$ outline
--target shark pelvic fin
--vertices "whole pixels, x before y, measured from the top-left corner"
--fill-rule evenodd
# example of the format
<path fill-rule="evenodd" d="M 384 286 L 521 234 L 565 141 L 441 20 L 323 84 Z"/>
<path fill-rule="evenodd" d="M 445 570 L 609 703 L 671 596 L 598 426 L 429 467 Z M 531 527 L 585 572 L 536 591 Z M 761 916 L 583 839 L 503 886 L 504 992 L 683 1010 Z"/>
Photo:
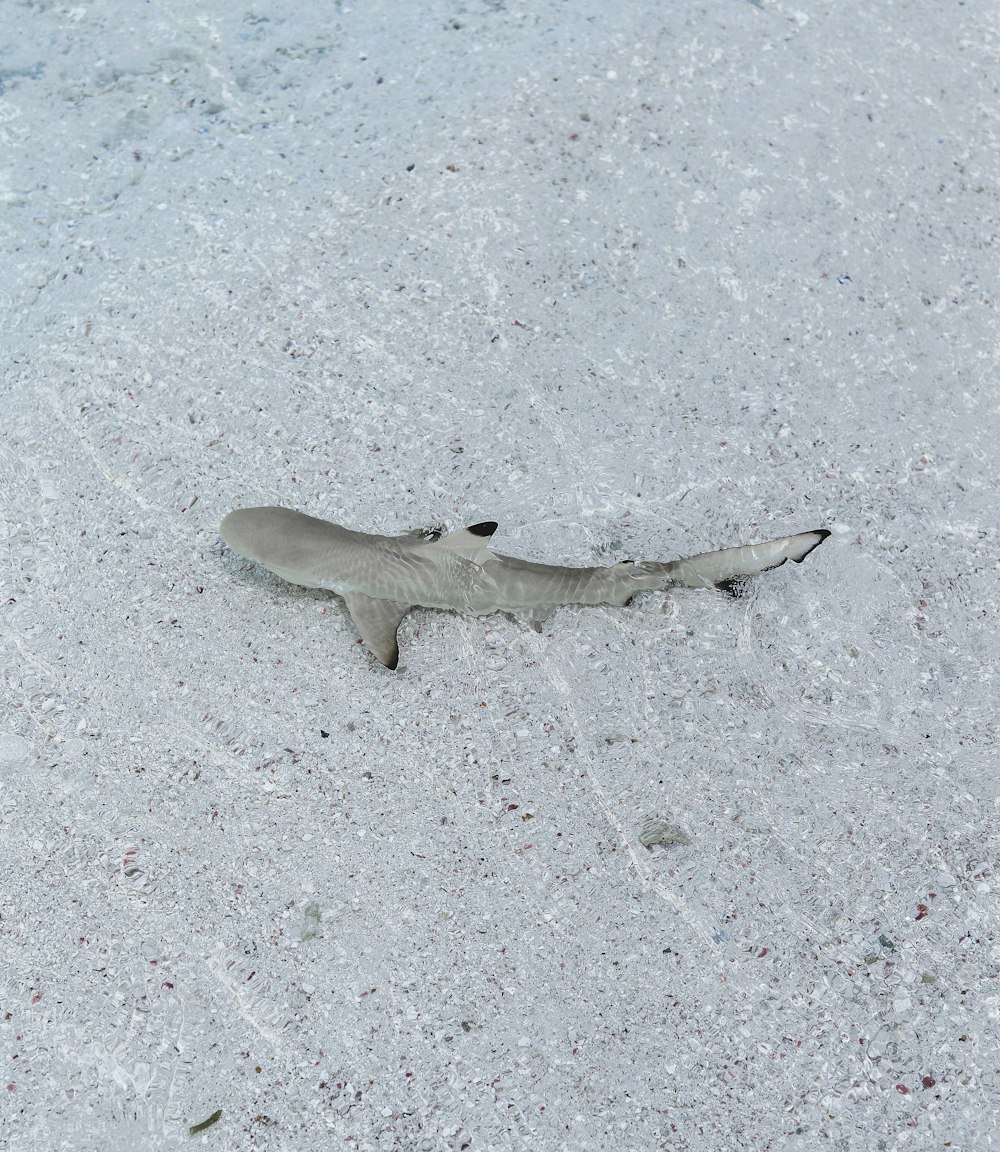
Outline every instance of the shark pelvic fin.
<path fill-rule="evenodd" d="M 359 593 L 348 593 L 344 598 L 353 620 L 366 646 L 388 669 L 395 670 L 398 663 L 397 629 L 410 606 L 393 601 L 375 598 Z"/>
<path fill-rule="evenodd" d="M 542 633 L 542 623 L 547 620 L 553 611 L 553 606 L 549 605 L 544 605 L 533 608 L 516 611 L 510 614 L 528 623 L 535 632 Z"/>
<path fill-rule="evenodd" d="M 498 526 L 497 522 L 485 521 L 453 532 L 434 543 L 434 547 L 449 550 L 474 563 L 481 565 L 494 556 L 489 547 L 489 543 Z"/>

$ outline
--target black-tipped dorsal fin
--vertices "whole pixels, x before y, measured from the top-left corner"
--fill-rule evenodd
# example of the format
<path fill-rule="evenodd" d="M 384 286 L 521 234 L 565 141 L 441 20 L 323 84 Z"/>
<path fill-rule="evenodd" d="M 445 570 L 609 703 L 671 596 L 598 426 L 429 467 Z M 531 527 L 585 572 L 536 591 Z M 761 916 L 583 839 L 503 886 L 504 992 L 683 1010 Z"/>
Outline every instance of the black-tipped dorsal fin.
<path fill-rule="evenodd" d="M 489 549 L 489 543 L 498 526 L 497 522 L 485 521 L 453 532 L 434 543 L 432 547 L 452 551 L 466 559 L 481 565 L 494 556 Z"/>

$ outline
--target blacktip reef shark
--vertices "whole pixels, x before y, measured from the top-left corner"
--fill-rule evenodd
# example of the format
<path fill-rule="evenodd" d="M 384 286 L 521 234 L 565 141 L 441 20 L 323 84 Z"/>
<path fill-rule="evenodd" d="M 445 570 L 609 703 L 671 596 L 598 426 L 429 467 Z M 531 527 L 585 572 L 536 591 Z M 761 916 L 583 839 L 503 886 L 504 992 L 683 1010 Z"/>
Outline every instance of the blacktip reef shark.
<path fill-rule="evenodd" d="M 445 535 L 435 529 L 394 536 L 363 533 L 280 506 L 233 510 L 221 521 L 221 537 L 230 548 L 294 585 L 331 590 L 342 597 L 366 646 L 389 670 L 398 665 L 397 628 L 412 606 L 453 610 L 480 616 L 502 611 L 528 620 L 535 628 L 556 606 L 573 604 L 625 606 L 638 592 L 676 587 L 713 588 L 735 593 L 744 580 L 791 560 L 799 563 L 831 533 L 823 528 L 757 544 L 704 553 L 668 562 L 622 562 L 603 567 L 566 567 L 533 562 L 492 551 L 489 544 L 499 525 L 489 520 Z"/>
<path fill-rule="evenodd" d="M 378 536 L 356 531 L 288 508 L 238 508 L 221 521 L 220 534 L 231 549 L 293 584 L 336 592 L 344 599 L 365 644 L 387 668 L 395 668 L 401 657 L 395 631 L 411 607 L 446 608 L 476 616 L 505 611 L 528 621 L 536 628 L 554 608 L 564 604 L 626 605 L 639 592 L 679 588 L 712 588 L 736 594 L 744 580 L 791 560 L 801 563 L 830 533 L 824 528 L 746 546 L 702 553 L 669 562 L 625 560 L 605 568 L 564 568 L 556 564 L 540 564 L 491 551 L 490 542 L 498 526 L 492 519 L 444 535 L 438 530 L 408 532 L 403 536 Z"/>

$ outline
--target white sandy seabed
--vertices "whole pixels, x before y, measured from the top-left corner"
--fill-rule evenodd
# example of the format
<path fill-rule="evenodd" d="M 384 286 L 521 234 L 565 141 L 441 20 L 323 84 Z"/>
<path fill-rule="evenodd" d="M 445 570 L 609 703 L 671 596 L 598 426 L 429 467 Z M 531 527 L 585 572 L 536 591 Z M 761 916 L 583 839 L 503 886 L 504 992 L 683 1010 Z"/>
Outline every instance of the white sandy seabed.
<path fill-rule="evenodd" d="M 0 386 L 0 640 L 0 1146 L 4 1149 L 470 1149 L 476 1152 L 987 1149 L 996 1146 L 996 952 L 998 265 L 997 15 L 992 4 L 579 3 L 108 3 L 11 7 L 0 57 L 2 382 Z M 403 625 L 398 673 L 374 663 L 336 598 L 284 584 L 222 548 L 217 524 L 234 506 L 280 503 L 374 532 L 498 519 L 501 551 L 576 564 L 671 556 L 823 525 L 835 534 L 802 565 L 769 574 L 742 601 L 699 592 L 643 596 L 627 609 L 560 609 L 540 635 L 514 620 L 414 611 Z"/>

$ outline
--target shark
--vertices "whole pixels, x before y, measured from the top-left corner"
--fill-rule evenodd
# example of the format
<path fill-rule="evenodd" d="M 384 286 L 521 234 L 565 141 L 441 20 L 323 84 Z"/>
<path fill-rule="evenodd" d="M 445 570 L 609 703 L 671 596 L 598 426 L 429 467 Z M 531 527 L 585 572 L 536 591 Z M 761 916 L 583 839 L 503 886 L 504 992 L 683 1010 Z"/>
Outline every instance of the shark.
<path fill-rule="evenodd" d="M 530 561 L 494 551 L 491 546 L 498 522 L 485 521 L 447 533 L 439 529 L 424 529 L 393 536 L 365 533 L 285 507 L 240 508 L 227 514 L 219 526 L 222 539 L 233 551 L 297 586 L 330 590 L 342 597 L 364 644 L 387 669 L 396 670 L 399 659 L 397 630 L 411 607 L 453 610 L 479 617 L 501 611 L 526 620 L 537 630 L 554 608 L 569 604 L 626 606 L 637 593 L 678 587 L 715 589 L 738 595 L 745 580 L 788 562 L 801 563 L 831 532 L 822 528 L 748 545 L 707 552 L 669 561 L 624 561 L 607 566 L 571 567 Z"/>

